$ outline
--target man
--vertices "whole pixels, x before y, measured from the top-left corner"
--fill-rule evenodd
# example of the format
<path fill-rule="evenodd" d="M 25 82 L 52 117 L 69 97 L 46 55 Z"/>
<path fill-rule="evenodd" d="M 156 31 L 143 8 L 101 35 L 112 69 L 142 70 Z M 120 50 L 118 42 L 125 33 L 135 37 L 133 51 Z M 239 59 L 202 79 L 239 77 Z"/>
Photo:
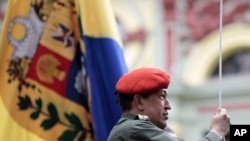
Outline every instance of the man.
<path fill-rule="evenodd" d="M 119 80 L 116 85 L 116 89 L 118 96 L 118 101 L 120 105 L 123 112 L 123 115 L 111 131 L 108 138 L 108 141 L 184 141 L 176 136 L 168 126 L 166 122 L 169 117 L 168 110 L 172 109 L 168 100 L 168 93 L 167 89 L 170 82 L 170 78 L 169 74 L 159 69 L 155 68 L 141 68 L 130 72 L 122 76 Z M 222 108 L 217 110 L 211 121 L 210 130 L 208 134 L 199 141 L 221 141 L 229 131 L 230 120 L 227 115 L 226 110 Z"/>

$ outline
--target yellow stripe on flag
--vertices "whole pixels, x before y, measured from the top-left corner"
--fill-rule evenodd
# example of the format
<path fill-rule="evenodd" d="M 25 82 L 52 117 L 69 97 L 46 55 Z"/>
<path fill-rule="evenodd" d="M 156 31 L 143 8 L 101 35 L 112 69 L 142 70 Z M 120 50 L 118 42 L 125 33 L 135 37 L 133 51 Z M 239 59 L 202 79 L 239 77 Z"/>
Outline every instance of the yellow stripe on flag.
<path fill-rule="evenodd" d="M 84 35 L 86 35 L 92 37 L 109 37 L 113 38 L 122 48 L 122 44 L 120 36 L 118 30 L 114 27 L 118 27 L 117 26 L 113 12 L 113 9 L 110 3 L 110 0 L 78 0 L 80 8 L 79 7 L 80 13 L 81 21 L 83 28 Z"/>
<path fill-rule="evenodd" d="M 3 141 L 45 141 L 45 140 L 40 138 L 36 135 L 28 131 L 22 127 L 18 124 L 16 122 L 9 114 L 3 103 L 2 99 L 0 97 L 0 109 L 1 113 L 0 122 L 0 140 Z M 0 94 L 1 96 L 1 92 Z"/>

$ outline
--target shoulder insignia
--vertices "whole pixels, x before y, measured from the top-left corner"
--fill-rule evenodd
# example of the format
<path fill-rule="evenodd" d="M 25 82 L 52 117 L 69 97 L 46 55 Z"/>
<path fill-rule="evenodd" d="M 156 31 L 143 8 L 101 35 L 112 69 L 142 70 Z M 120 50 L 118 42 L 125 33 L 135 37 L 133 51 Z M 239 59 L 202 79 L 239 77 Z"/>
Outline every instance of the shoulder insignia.
<path fill-rule="evenodd" d="M 138 115 L 138 119 L 141 120 L 149 120 L 149 117 L 145 115 Z"/>

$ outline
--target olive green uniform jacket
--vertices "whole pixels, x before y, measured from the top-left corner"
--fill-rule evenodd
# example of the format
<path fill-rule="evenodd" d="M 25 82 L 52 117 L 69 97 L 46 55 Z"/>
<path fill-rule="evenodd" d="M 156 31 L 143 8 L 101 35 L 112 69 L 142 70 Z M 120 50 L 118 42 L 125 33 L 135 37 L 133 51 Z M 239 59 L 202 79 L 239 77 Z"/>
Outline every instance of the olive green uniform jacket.
<path fill-rule="evenodd" d="M 110 133 L 108 139 L 108 141 L 185 141 L 182 139 L 172 135 L 161 129 L 152 124 L 148 119 L 144 119 L 136 115 L 128 114 L 123 114 L 119 121 L 117 123 L 113 128 Z M 221 141 L 221 139 L 215 133 L 211 132 L 209 132 L 206 136 L 201 139 L 200 141 Z"/>

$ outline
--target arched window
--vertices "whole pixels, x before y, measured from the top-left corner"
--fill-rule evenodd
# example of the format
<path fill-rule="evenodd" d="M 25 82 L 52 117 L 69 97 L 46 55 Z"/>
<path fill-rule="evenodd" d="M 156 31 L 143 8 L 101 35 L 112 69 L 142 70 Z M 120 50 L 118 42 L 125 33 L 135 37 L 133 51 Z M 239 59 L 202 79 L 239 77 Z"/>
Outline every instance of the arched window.
<path fill-rule="evenodd" d="M 222 62 L 222 75 L 224 76 L 235 75 L 239 75 L 250 74 L 250 51 L 239 51 L 237 52 L 236 52 Z M 214 71 L 212 74 L 212 77 L 217 77 L 219 73 L 219 65 Z"/>

